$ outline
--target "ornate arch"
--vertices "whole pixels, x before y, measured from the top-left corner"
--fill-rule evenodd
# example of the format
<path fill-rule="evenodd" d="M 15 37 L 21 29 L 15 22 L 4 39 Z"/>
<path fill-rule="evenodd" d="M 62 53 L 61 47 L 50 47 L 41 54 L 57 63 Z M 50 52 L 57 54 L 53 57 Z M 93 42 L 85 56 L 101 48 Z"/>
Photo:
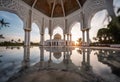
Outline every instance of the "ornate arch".
<path fill-rule="evenodd" d="M 31 22 L 37 24 L 40 29 L 41 29 L 41 24 L 38 20 L 35 20 Z"/>
<path fill-rule="evenodd" d="M 52 31 L 52 35 L 54 31 L 54 30 L 58 28 L 59 27 L 61 30 L 62 28 L 63 34 L 64 32 L 64 31 L 61 26 L 59 26 L 56 25 L 54 29 Z"/>
<path fill-rule="evenodd" d="M 71 24 L 69 28 L 69 33 L 70 33 L 72 29 L 75 24 L 80 23 L 80 28 L 81 26 L 81 22 L 77 21 L 75 21 L 72 23 Z"/>
<path fill-rule="evenodd" d="M 41 29 L 41 25 L 39 25 L 38 21 L 33 21 L 32 24 L 34 23 L 38 26 L 39 32 L 40 34 Z M 31 30 L 33 29 L 32 27 Z"/>
<path fill-rule="evenodd" d="M 26 6 L 25 3 L 19 0 L 0 0 L 0 10 L 3 11 L 7 11 L 15 14 L 23 21 L 24 27 L 22 28 L 26 29 L 30 29 L 28 30 L 32 29 L 27 25 L 29 24 L 27 20 L 30 19 L 30 15 L 29 17 L 30 14 L 29 7 Z"/>
<path fill-rule="evenodd" d="M 82 17 L 80 13 L 78 13 L 78 14 L 68 18 L 67 21 L 68 19 L 67 24 L 67 31 L 69 34 L 71 30 L 73 25 L 77 22 L 81 23 L 82 21 Z"/>
<path fill-rule="evenodd" d="M 95 13 L 101 10 L 105 9 L 105 1 L 103 0 L 90 0 L 86 3 L 85 4 L 83 8 L 84 20 L 84 25 L 82 25 L 86 28 L 84 29 L 91 28 L 91 21 L 92 17 L 96 14 Z"/>
<path fill-rule="evenodd" d="M 65 28 L 65 24 L 64 19 L 60 18 L 62 19 L 53 19 L 52 22 L 52 30 L 54 30 L 57 26 L 61 27 L 62 30 L 66 29 Z"/>

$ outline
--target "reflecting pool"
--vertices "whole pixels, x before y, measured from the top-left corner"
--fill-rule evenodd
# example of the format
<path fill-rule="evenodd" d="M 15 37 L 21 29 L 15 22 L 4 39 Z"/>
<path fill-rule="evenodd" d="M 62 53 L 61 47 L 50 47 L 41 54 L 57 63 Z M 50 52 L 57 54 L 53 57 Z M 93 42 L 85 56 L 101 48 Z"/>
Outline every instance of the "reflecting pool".
<path fill-rule="evenodd" d="M 120 82 L 120 50 L 103 49 L 95 48 L 86 48 L 66 47 L 0 47 L 0 82 Z"/>

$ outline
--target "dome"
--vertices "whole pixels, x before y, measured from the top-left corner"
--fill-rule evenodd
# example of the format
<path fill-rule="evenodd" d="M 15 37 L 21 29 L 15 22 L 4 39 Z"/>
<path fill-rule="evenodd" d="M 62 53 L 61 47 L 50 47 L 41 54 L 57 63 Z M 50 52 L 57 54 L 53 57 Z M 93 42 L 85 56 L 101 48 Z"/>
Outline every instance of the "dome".
<path fill-rule="evenodd" d="M 60 40 L 61 39 L 61 35 L 59 34 L 55 34 L 54 37 L 55 40 Z"/>
<path fill-rule="evenodd" d="M 57 59 L 60 59 L 62 55 L 61 56 L 61 52 L 56 52 L 52 55 Z"/>
<path fill-rule="evenodd" d="M 77 10 L 81 9 L 86 1 L 87 0 L 21 0 L 23 1 L 30 6 L 33 7 L 42 13 L 50 17 L 62 17 L 67 16 Z"/>

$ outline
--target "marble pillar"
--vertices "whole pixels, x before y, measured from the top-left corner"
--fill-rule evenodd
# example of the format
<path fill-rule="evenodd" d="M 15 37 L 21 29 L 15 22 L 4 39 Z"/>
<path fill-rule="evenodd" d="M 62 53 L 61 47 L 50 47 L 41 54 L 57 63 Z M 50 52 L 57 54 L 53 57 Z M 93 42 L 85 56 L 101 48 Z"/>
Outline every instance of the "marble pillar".
<path fill-rule="evenodd" d="M 82 34 L 83 41 L 82 44 L 84 47 L 85 43 L 85 31 L 83 29 Z"/>
<path fill-rule="evenodd" d="M 26 30 L 25 28 L 24 32 L 25 30 L 25 36 L 24 41 L 25 39 L 24 43 L 24 46 L 30 46 L 30 30 Z"/>

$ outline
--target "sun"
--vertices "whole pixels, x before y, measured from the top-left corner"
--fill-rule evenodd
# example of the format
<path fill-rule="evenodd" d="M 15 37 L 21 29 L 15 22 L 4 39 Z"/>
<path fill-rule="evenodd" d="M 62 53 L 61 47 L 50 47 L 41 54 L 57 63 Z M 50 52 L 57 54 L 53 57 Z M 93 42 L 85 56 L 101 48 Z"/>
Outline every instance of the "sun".
<path fill-rule="evenodd" d="M 73 42 L 75 42 L 75 45 L 79 45 L 78 44 L 77 40 Z"/>

